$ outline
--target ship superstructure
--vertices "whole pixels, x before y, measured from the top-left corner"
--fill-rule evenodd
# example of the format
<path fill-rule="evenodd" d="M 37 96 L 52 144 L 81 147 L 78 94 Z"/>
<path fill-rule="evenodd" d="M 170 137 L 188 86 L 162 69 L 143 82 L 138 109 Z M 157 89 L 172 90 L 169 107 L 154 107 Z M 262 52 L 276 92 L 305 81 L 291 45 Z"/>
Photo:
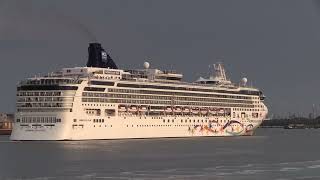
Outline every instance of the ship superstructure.
<path fill-rule="evenodd" d="M 11 140 L 69 140 L 102 139 L 145 138 L 175 137 L 214 136 L 228 136 L 251 135 L 266 117 L 268 110 L 264 103 L 264 96 L 261 91 L 246 85 L 246 77 L 238 86 L 227 79 L 223 65 L 219 63 L 214 66 L 215 75 L 208 78 L 200 77 L 197 81 L 190 83 L 182 81 L 183 75 L 173 71 L 166 71 L 150 68 L 150 63 L 144 62 L 144 68 L 135 70 L 120 70 L 115 63 L 99 43 L 90 43 L 89 48 L 89 58 L 86 67 L 64 68 L 60 71 L 45 76 L 30 78 L 20 82 L 17 88 L 17 111 L 15 115 L 15 120 Z"/>

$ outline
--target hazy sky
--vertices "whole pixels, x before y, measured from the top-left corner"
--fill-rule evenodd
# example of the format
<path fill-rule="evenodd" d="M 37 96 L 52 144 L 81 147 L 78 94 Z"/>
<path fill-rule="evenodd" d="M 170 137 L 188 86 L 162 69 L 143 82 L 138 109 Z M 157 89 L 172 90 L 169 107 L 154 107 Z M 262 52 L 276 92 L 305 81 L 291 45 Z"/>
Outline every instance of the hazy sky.
<path fill-rule="evenodd" d="M 290 112 L 298 112 L 306 114 L 311 111 L 312 104 L 316 104 L 320 112 L 320 12 L 318 4 L 310 0 L 206 0 L 147 0 L 143 1 L 117 0 L 112 1 L 94 0 L 87 1 L 71 0 L 40 0 L 36 1 L 20 0 L 0 1 L 0 79 L 1 83 L 0 104 L 0 110 L 13 112 L 15 108 L 16 83 L 24 78 L 57 70 L 64 67 L 84 66 L 87 60 L 87 50 L 88 42 L 98 40 L 111 55 L 117 64 L 123 68 L 140 68 L 147 58 L 152 67 L 171 68 L 184 73 L 185 80 L 190 81 L 196 80 L 199 75 L 204 76 L 208 74 L 208 65 L 213 63 L 222 57 L 229 76 L 236 83 L 244 76 L 249 79 L 249 83 L 261 89 L 267 97 L 267 102 L 272 114 L 286 115 Z"/>

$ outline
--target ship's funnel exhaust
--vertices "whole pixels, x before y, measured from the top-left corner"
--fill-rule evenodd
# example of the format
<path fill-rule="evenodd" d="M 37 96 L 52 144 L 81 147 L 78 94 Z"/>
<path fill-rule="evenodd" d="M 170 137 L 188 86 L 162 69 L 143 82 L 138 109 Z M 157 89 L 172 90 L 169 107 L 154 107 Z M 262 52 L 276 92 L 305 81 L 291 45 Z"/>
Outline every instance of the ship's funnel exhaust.
<path fill-rule="evenodd" d="M 118 69 L 117 65 L 115 63 L 109 55 L 102 47 L 100 43 L 89 43 L 88 51 L 89 55 L 88 58 L 87 67 L 98 67 L 103 68 Z"/>

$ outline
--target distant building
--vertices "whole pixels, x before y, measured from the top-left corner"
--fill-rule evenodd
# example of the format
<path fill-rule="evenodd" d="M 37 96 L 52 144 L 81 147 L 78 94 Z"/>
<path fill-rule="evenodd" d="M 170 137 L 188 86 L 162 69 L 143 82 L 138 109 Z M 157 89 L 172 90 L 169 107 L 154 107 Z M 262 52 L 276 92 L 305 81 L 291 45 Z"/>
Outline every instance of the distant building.
<path fill-rule="evenodd" d="M 10 134 L 12 129 L 12 125 L 14 120 L 14 115 L 12 114 L 0 113 L 0 135 L 5 134 Z"/>

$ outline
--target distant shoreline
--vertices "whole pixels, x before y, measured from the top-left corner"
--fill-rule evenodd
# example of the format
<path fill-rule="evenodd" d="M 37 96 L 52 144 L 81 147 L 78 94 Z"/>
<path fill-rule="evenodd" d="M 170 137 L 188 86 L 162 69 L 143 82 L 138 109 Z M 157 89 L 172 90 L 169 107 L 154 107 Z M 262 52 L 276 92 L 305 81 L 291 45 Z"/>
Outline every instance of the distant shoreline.
<path fill-rule="evenodd" d="M 320 118 L 313 119 L 303 118 L 294 118 L 290 119 L 279 119 L 265 120 L 260 126 L 260 128 L 276 128 L 293 129 L 308 129 L 312 128 L 316 129 L 320 128 Z"/>

